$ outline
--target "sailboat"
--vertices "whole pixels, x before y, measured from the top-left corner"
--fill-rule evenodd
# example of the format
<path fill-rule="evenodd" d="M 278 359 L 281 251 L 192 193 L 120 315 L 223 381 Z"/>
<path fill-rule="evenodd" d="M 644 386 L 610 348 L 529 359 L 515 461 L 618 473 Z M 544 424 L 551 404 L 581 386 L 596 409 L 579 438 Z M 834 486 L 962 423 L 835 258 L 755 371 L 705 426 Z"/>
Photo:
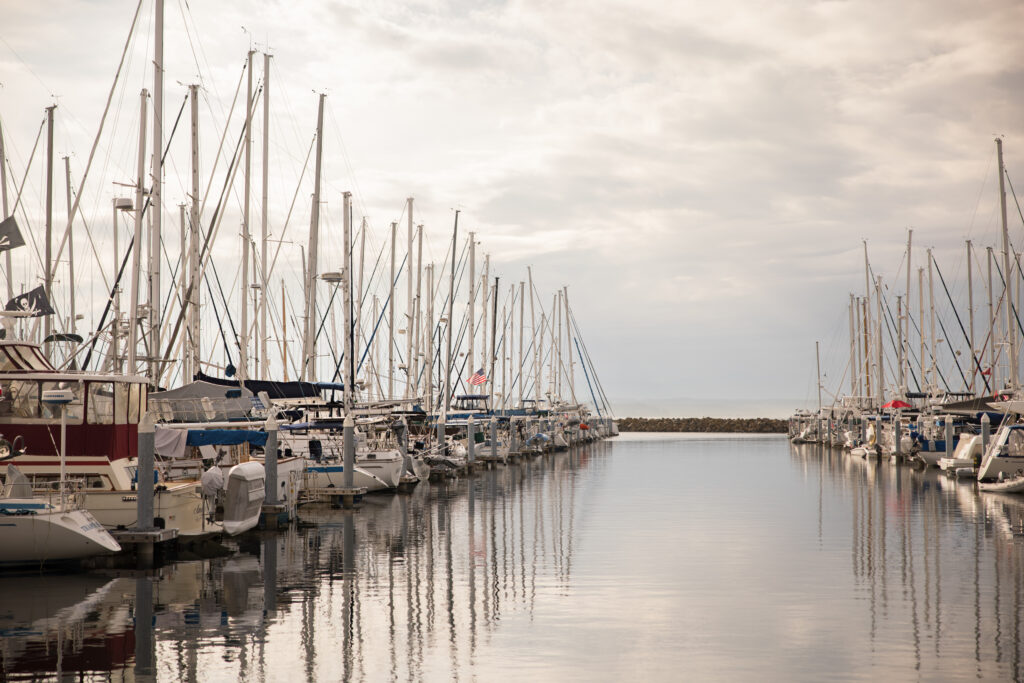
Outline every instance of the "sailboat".
<path fill-rule="evenodd" d="M 117 542 L 89 512 L 83 508 L 81 494 L 54 491 L 45 496 L 35 494 L 27 477 L 15 466 L 9 464 L 0 501 L 0 566 L 32 565 L 45 562 L 75 560 L 103 554 L 119 552 L 121 548 Z"/>

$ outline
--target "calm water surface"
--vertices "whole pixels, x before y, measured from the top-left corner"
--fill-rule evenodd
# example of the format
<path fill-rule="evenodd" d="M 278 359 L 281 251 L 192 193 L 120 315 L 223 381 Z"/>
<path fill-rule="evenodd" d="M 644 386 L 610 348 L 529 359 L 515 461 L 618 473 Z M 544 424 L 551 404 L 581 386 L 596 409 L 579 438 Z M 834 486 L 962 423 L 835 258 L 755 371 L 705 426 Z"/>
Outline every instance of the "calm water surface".
<path fill-rule="evenodd" d="M 1021 680 L 1024 498 L 977 493 L 973 486 L 886 462 L 875 464 L 775 437 L 624 434 L 615 440 L 491 471 L 448 485 L 422 485 L 411 495 L 370 496 L 360 511 L 306 510 L 302 516 L 311 526 L 243 538 L 229 558 L 178 562 L 154 571 L 0 577 L 0 680 L 312 680 L 616 681 L 627 680 Z"/>

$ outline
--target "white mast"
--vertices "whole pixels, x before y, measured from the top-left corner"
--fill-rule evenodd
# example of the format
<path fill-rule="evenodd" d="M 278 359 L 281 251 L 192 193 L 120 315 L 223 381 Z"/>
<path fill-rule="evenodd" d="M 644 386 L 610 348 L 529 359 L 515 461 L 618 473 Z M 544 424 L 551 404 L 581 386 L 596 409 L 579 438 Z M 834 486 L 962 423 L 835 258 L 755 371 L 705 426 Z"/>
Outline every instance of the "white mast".
<path fill-rule="evenodd" d="M 855 307 L 855 297 L 852 292 L 850 295 L 849 312 L 850 350 L 850 365 L 851 369 L 850 382 L 850 391 L 852 396 L 856 396 L 858 388 L 857 381 L 858 371 L 857 373 L 858 366 L 856 348 Z"/>
<path fill-rule="evenodd" d="M 528 266 L 528 281 L 530 294 L 531 324 L 533 344 L 534 368 L 534 386 L 535 402 L 539 403 L 541 395 L 540 385 L 541 377 L 540 348 L 540 342 L 541 336 L 537 328 L 536 324 L 533 282 L 532 281 L 532 266 Z"/>
<path fill-rule="evenodd" d="M 876 281 L 876 337 L 877 369 L 877 382 L 878 408 L 885 404 L 884 374 L 882 334 L 882 311 L 881 276 L 877 276 Z"/>
<path fill-rule="evenodd" d="M 1012 284 L 1014 280 L 1011 270 L 1010 251 L 1007 218 L 1004 165 L 1003 161 L 1002 142 L 1001 138 L 996 138 L 998 165 L 1002 239 L 1005 288 L 1006 292 L 1006 334 L 1009 352 L 1009 375 L 1007 387 L 1011 392 L 1016 389 L 1018 378 L 1018 364 L 1016 334 L 1013 316 L 1015 310 Z"/>
<path fill-rule="evenodd" d="M 314 367 L 316 350 L 315 335 L 315 317 L 318 239 L 323 137 L 323 121 L 325 94 L 320 94 L 319 99 L 316 137 L 317 141 L 316 150 L 313 199 L 308 247 L 308 266 L 306 276 L 306 300 L 304 340 L 304 355 L 301 379 L 312 381 L 315 377 Z"/>
<path fill-rule="evenodd" d="M 930 351 L 931 355 L 930 372 L 930 384 L 934 385 L 933 388 L 937 390 L 936 371 L 936 338 L 934 300 L 933 275 L 933 259 L 932 248 L 927 249 L 928 263 L 928 283 L 930 326 Z"/>
<path fill-rule="evenodd" d="M 395 308 L 394 296 L 395 292 L 396 262 L 396 242 L 397 222 L 391 222 L 391 243 L 390 264 L 389 293 L 387 301 L 389 322 L 388 331 L 388 371 L 387 396 L 389 400 L 394 398 L 394 360 L 393 355 L 395 340 L 394 314 Z"/>
<path fill-rule="evenodd" d="M 564 311 L 566 335 L 566 350 L 569 360 L 568 370 L 569 390 L 573 403 L 576 403 L 574 375 L 574 362 L 570 313 L 568 298 L 567 286 L 563 286 L 563 291 Z"/>
<path fill-rule="evenodd" d="M 252 114 L 253 110 L 253 59 L 254 51 L 250 49 L 247 53 L 247 90 L 244 144 L 244 177 L 240 295 L 241 316 L 240 321 L 239 358 L 238 375 L 241 380 L 248 379 L 249 343 L 249 264 L 251 244 L 250 223 L 251 185 Z"/>
<path fill-rule="evenodd" d="M 427 401 L 426 409 L 428 413 L 432 412 L 434 404 L 433 397 L 433 380 L 434 336 L 433 332 L 434 324 L 434 263 L 426 265 L 428 290 L 426 319 L 424 321 L 424 334 L 427 348 L 425 360 L 425 394 Z"/>
<path fill-rule="evenodd" d="M 259 377 L 265 380 L 269 378 L 269 360 L 267 352 L 268 331 L 267 324 L 267 317 L 269 269 L 268 250 L 269 231 L 268 224 L 269 202 L 269 123 L 270 88 L 270 54 L 264 52 L 263 82 L 262 187 L 261 200 L 262 204 L 261 231 L 259 329 L 258 353 L 260 362 Z"/>
<path fill-rule="evenodd" d="M 820 354 L 820 341 L 815 341 L 816 355 L 817 377 L 818 414 L 820 415 L 822 407 L 821 392 Z"/>
<path fill-rule="evenodd" d="M 488 357 L 488 338 L 490 327 L 488 323 L 490 294 L 489 269 L 490 255 L 485 253 L 484 262 L 484 269 L 482 281 L 481 303 L 482 319 L 482 341 L 481 362 L 479 366 L 489 370 L 490 363 Z M 488 373 L 488 380 L 493 387 L 493 377 Z"/>
<path fill-rule="evenodd" d="M 47 155 L 46 178 L 45 251 L 45 270 L 44 274 L 45 292 L 48 301 L 52 304 L 52 287 L 53 275 L 52 252 L 52 215 L 53 193 L 53 146 L 54 112 L 56 104 L 46 108 L 47 118 Z M 44 339 L 49 338 L 52 332 L 52 316 L 46 315 L 44 319 Z M 46 342 L 44 348 L 49 356 L 50 343 Z"/>
<path fill-rule="evenodd" d="M 988 346 L 989 354 L 989 361 L 988 368 L 990 373 L 989 378 L 993 389 L 998 388 L 995 366 L 995 346 L 994 341 L 996 337 L 996 319 L 994 305 L 994 296 L 992 272 L 992 267 L 994 256 L 992 247 L 987 247 L 987 288 L 989 320 L 989 342 Z"/>
<path fill-rule="evenodd" d="M 413 269 L 413 197 L 408 197 L 407 202 L 407 252 L 405 269 L 407 276 L 407 311 L 405 328 L 406 332 L 406 353 L 405 357 L 406 377 L 405 399 L 410 400 L 413 396 L 412 384 L 413 380 L 412 370 L 413 336 L 413 308 L 414 304 L 413 293 L 414 276 Z"/>
<path fill-rule="evenodd" d="M 157 383 L 164 365 L 158 363 L 160 344 L 160 330 L 163 305 L 161 299 L 161 268 L 160 261 L 162 241 L 162 196 L 163 168 L 162 160 L 163 148 L 162 126 L 163 108 L 163 42 L 164 0 L 155 1 L 153 123 L 152 154 L 152 185 L 150 194 L 151 206 L 150 264 L 149 320 L 150 334 L 148 376 L 152 382 Z"/>
<path fill-rule="evenodd" d="M 971 368 L 969 391 L 973 394 L 975 391 L 975 379 L 977 372 L 977 365 L 975 345 L 975 337 L 973 283 L 972 244 L 972 240 L 966 240 L 967 254 L 968 289 L 969 329 L 970 362 Z"/>
<path fill-rule="evenodd" d="M 364 289 L 365 240 L 367 225 L 366 217 L 364 215 L 361 220 L 360 237 L 360 258 L 358 276 L 358 294 L 354 312 L 355 320 L 354 325 L 357 345 L 362 344 L 362 316 L 361 312 L 363 303 Z M 372 388 L 372 382 L 369 382 L 365 385 Z"/>
<path fill-rule="evenodd" d="M 523 408 L 523 390 L 526 373 L 524 369 L 523 345 L 525 304 L 525 282 L 520 280 L 520 303 L 519 332 L 518 339 L 519 343 L 518 350 L 518 369 L 519 375 L 518 384 L 518 407 Z"/>
<path fill-rule="evenodd" d="M 1 220 L 5 219 L 9 216 L 8 193 L 6 171 L 6 156 L 4 144 L 2 123 L 0 126 L 0 202 L 2 202 L 2 210 L 3 214 Z M 5 270 L 7 289 L 7 301 L 11 300 L 14 296 L 13 289 L 12 262 L 11 249 L 5 250 Z"/>
<path fill-rule="evenodd" d="M 141 104 L 139 134 L 138 167 L 135 201 L 135 216 L 134 233 L 129 316 L 130 325 L 126 373 L 135 375 L 138 371 L 137 364 L 138 322 L 137 318 L 141 261 L 141 245 L 143 234 L 142 225 L 144 209 L 144 192 L 147 113 L 146 109 L 147 89 L 142 89 L 140 96 Z"/>
<path fill-rule="evenodd" d="M 445 393 L 443 403 L 445 416 L 450 408 L 452 363 L 452 341 L 454 325 L 453 313 L 454 307 L 456 258 L 458 227 L 458 221 L 460 210 L 456 210 L 453 230 L 449 285 L 446 345 L 445 378 L 443 384 Z"/>
<path fill-rule="evenodd" d="M 919 372 L 921 391 L 928 392 L 926 377 L 925 352 L 925 322 L 924 295 L 923 274 L 925 269 L 921 266 L 918 270 L 919 300 L 919 338 L 920 342 L 919 353 L 919 363 L 920 367 Z"/>
<path fill-rule="evenodd" d="M 413 397 L 420 397 L 419 385 L 420 379 L 420 359 L 422 355 L 422 338 L 421 334 L 422 322 L 421 308 L 422 264 L 423 230 L 423 224 L 418 224 L 417 229 L 417 250 L 415 304 L 412 325 L 415 334 L 413 359 L 411 359 L 412 365 Z"/>
<path fill-rule="evenodd" d="M 191 381 L 197 372 L 201 371 L 201 345 L 200 340 L 201 326 L 200 303 L 200 209 L 199 150 L 198 131 L 199 121 L 198 84 L 192 84 L 190 88 L 191 122 L 191 182 L 189 240 L 189 249 L 188 262 L 189 268 L 188 335 L 188 350 L 185 357 L 189 358 L 186 381 Z"/>
<path fill-rule="evenodd" d="M 475 357 L 474 349 L 475 325 L 475 298 L 476 292 L 475 247 L 476 245 L 475 232 L 470 231 L 469 234 L 469 272 L 468 285 L 469 289 L 468 300 L 468 357 L 469 371 L 474 374 L 478 368 Z"/>
<path fill-rule="evenodd" d="M 75 283 L 72 219 L 72 188 L 71 183 L 70 160 L 69 156 L 64 156 L 66 183 L 66 197 L 68 216 L 68 264 L 69 268 L 68 273 L 70 286 L 68 287 L 69 295 L 69 323 L 66 331 L 73 334 L 76 332 Z"/>
<path fill-rule="evenodd" d="M 908 229 L 907 248 L 906 297 L 905 295 L 906 307 L 906 318 L 905 323 L 900 323 L 906 325 L 906 332 L 904 338 L 905 347 L 902 352 L 905 366 L 901 368 L 903 379 L 901 387 L 905 399 L 909 384 L 910 357 L 909 356 L 910 332 L 911 296 L 912 249 L 912 229 Z"/>
<path fill-rule="evenodd" d="M 343 292 L 344 362 L 346 370 L 343 381 L 345 386 L 344 399 L 345 415 L 351 415 L 354 403 L 355 381 L 355 368 L 353 334 L 352 270 L 351 245 L 351 192 L 345 191 L 343 195 Z"/>

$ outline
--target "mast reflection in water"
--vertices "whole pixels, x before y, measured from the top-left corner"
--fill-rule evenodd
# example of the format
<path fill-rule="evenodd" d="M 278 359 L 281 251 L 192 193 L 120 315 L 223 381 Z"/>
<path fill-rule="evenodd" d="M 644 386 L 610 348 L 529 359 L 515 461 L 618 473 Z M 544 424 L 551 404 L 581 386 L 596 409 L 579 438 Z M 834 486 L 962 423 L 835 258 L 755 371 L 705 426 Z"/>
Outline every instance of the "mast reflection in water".
<path fill-rule="evenodd" d="M 813 446 L 791 447 L 784 438 L 757 436 L 623 435 L 617 440 L 490 470 L 450 484 L 422 485 L 409 495 L 369 495 L 360 511 L 304 508 L 303 527 L 246 536 L 228 558 L 179 562 L 148 572 L 0 577 L 0 673 L 5 680 L 354 680 L 700 680 L 821 679 L 946 680 L 1020 679 L 1024 499 L 985 494 L 936 472 L 861 460 Z"/>

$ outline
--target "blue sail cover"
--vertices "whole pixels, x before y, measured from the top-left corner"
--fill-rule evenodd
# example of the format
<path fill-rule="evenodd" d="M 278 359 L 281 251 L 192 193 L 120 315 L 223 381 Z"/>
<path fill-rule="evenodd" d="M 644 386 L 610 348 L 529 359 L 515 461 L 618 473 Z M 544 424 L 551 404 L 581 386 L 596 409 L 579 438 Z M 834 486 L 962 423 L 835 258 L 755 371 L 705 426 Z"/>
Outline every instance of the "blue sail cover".
<path fill-rule="evenodd" d="M 188 430 L 187 446 L 222 445 L 238 445 L 247 442 L 252 445 L 261 447 L 265 445 L 267 438 L 266 432 L 251 430 L 223 429 L 208 429 L 204 430 Z"/>

